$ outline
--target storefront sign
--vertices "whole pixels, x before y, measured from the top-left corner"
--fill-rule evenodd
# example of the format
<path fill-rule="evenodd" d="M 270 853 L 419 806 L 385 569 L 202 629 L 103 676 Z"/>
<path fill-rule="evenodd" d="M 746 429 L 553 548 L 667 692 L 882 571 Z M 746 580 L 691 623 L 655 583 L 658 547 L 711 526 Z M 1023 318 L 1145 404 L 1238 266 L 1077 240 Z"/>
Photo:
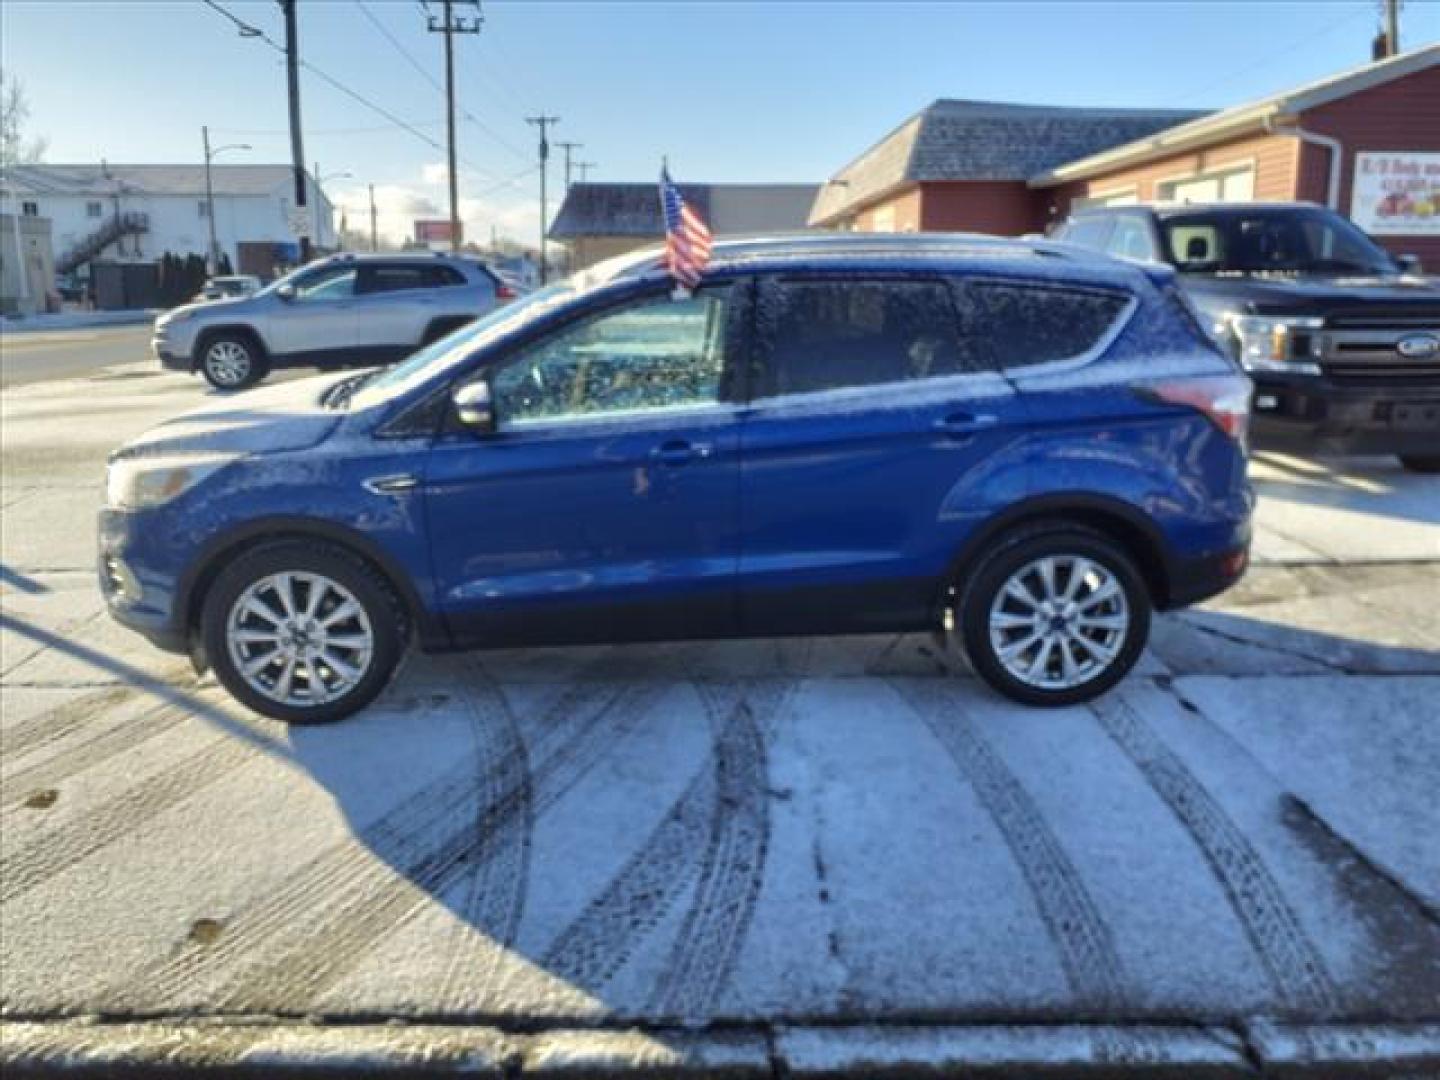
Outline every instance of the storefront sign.
<path fill-rule="evenodd" d="M 1357 154 L 1353 180 L 1351 217 L 1355 224 L 1370 234 L 1385 236 L 1440 236 L 1440 153 L 1397 152 L 1363 152 Z"/>

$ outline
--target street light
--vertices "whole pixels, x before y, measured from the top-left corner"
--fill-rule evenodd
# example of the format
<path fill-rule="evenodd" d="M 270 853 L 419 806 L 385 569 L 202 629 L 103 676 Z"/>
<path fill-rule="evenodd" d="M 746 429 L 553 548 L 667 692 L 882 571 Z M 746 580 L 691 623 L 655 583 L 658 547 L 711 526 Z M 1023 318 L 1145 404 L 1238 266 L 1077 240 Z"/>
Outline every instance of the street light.
<path fill-rule="evenodd" d="M 315 201 L 315 243 L 319 245 L 321 238 L 321 230 L 320 203 L 324 197 L 323 188 L 323 183 L 329 180 L 343 178 L 353 178 L 354 174 L 348 171 L 337 172 L 321 176 L 318 162 L 315 162 L 313 172 L 318 197 Z"/>
<path fill-rule="evenodd" d="M 212 149 L 209 144 L 208 127 L 202 125 L 202 136 L 205 160 L 206 214 L 208 223 L 209 239 L 207 258 L 207 275 L 214 276 L 218 268 L 219 254 L 215 222 L 211 164 L 214 157 L 227 150 L 251 150 L 250 144 L 228 144 Z"/>

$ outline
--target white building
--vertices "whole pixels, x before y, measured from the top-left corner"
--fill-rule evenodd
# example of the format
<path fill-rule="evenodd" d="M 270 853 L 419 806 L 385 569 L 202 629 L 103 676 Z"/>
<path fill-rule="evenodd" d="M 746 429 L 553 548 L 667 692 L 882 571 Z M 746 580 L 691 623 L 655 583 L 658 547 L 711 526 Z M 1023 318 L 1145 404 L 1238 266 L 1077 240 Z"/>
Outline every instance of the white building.
<path fill-rule="evenodd" d="M 210 241 L 204 165 L 20 165 L 8 169 L 1 183 L 6 210 L 17 210 L 23 217 L 49 218 L 57 272 L 64 273 L 96 261 L 151 264 L 166 254 L 205 256 Z M 217 245 L 236 272 L 271 277 L 279 267 L 296 263 L 299 254 L 299 222 L 294 211 L 294 173 L 288 165 L 214 164 L 211 169 Z M 333 249 L 336 244 L 332 205 L 307 171 L 305 175 L 308 231 L 315 248 Z"/>

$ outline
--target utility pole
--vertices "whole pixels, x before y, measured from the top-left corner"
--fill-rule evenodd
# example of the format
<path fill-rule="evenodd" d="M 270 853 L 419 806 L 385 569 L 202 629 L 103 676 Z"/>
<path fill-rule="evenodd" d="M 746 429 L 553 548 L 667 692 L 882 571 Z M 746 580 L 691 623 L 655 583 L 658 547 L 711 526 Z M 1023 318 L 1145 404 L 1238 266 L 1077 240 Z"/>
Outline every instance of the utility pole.
<path fill-rule="evenodd" d="M 1385 15 L 1387 56 L 1395 56 L 1400 52 L 1399 33 L 1399 12 L 1400 0 L 1384 0 L 1384 9 Z"/>
<path fill-rule="evenodd" d="M 581 148 L 583 144 L 571 141 L 565 142 L 556 142 L 555 145 L 564 151 L 564 184 L 566 192 L 570 188 L 572 179 L 572 152 Z"/>
<path fill-rule="evenodd" d="M 470 0 L 478 13 L 467 22 L 463 17 L 452 17 L 454 0 L 442 0 L 443 8 L 442 21 L 438 23 L 433 15 L 428 18 L 428 32 L 443 33 L 446 74 L 449 200 L 451 251 L 460 251 L 461 241 L 458 202 L 458 184 L 457 173 L 453 39 L 456 33 L 479 34 L 482 20 L 479 14 L 479 0 Z"/>
<path fill-rule="evenodd" d="M 540 280 L 542 285 L 546 283 L 548 275 L 547 264 L 547 233 L 546 222 L 548 217 L 546 186 L 549 145 L 547 138 L 547 130 L 550 125 L 560 122 L 558 116 L 541 115 L 526 118 L 526 122 L 537 126 L 539 130 L 540 192 Z"/>
<path fill-rule="evenodd" d="M 290 133 L 294 180 L 296 220 L 305 222 L 305 229 L 300 231 L 300 261 L 302 265 L 311 259 L 311 239 L 303 233 L 308 230 L 308 215 L 302 214 L 307 205 L 307 198 L 301 121 L 298 72 L 299 68 L 296 0 L 277 0 L 284 16 Z"/>
<path fill-rule="evenodd" d="M 377 212 L 376 208 L 374 184 L 372 183 L 368 185 L 369 191 L 369 201 L 371 244 L 372 253 L 378 251 Z"/>
<path fill-rule="evenodd" d="M 220 256 L 215 219 L 211 164 L 215 156 L 227 150 L 236 149 L 247 150 L 251 149 L 250 144 L 231 144 L 211 149 L 208 134 L 208 126 L 202 126 L 202 138 L 205 167 L 206 213 L 209 237 L 206 260 L 207 275 L 213 276 L 218 272 Z M 119 216 L 118 197 L 116 215 Z"/>
<path fill-rule="evenodd" d="M 590 169 L 596 167 L 596 163 L 587 161 L 575 162 L 575 167 L 579 172 L 579 182 L 585 183 Z"/>

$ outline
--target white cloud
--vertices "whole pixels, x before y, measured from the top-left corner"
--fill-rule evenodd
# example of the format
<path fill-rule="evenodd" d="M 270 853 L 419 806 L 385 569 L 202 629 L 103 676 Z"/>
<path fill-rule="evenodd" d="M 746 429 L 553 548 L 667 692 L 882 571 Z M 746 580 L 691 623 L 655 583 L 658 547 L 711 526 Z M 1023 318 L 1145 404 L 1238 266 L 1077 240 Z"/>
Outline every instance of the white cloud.
<path fill-rule="evenodd" d="M 530 244 L 539 242 L 538 199 L 514 188 L 509 188 L 493 196 L 478 198 L 465 195 L 467 187 L 486 189 L 494 186 L 484 178 L 469 176 L 461 171 L 459 208 L 465 237 L 483 244 L 488 242 L 493 228 L 502 237 Z M 443 163 L 425 163 L 416 183 L 376 185 L 374 191 L 378 232 L 386 239 L 397 243 L 412 237 L 416 219 L 443 219 L 448 217 L 447 169 Z M 334 205 L 344 211 L 349 229 L 366 233 L 369 228 L 369 189 L 365 186 L 336 186 L 331 194 Z M 553 197 L 550 208 L 552 215 L 559 205 Z"/>

